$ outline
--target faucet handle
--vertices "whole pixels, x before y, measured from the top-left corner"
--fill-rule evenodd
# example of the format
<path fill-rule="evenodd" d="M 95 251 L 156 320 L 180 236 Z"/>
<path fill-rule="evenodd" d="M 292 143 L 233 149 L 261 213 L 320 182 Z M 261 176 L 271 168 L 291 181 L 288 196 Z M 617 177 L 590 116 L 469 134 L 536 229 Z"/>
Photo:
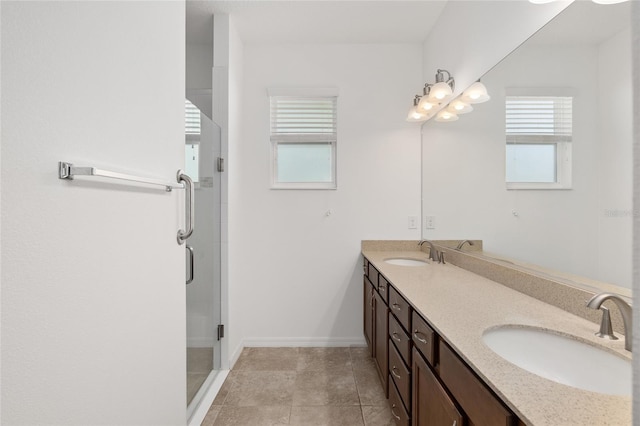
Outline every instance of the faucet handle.
<path fill-rule="evenodd" d="M 613 333 L 612 326 L 609 309 L 601 305 L 600 309 L 603 313 L 602 317 L 599 331 L 595 333 L 596 336 L 610 340 L 619 340 Z"/>

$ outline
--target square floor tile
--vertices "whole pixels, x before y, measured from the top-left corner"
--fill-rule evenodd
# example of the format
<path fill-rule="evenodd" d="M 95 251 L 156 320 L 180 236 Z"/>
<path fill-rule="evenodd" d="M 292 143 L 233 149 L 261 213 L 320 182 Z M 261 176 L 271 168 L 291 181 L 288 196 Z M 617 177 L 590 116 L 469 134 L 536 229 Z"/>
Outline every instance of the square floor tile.
<path fill-rule="evenodd" d="M 280 371 L 243 371 L 235 373 L 234 378 L 235 382 L 229 391 L 224 402 L 224 406 L 268 406 L 291 405 L 296 376 L 296 372 Z"/>
<path fill-rule="evenodd" d="M 292 407 L 291 413 L 290 424 L 297 426 L 360 426 L 364 425 L 361 411 L 359 406 L 321 406 L 305 407 Z"/>
<path fill-rule="evenodd" d="M 219 412 L 213 426 L 260 426 L 283 425 L 288 425 L 290 416 L 291 407 L 287 406 L 267 406 L 237 407 L 223 406 Z"/>
<path fill-rule="evenodd" d="M 297 373 L 293 397 L 293 406 L 347 405 L 359 405 L 360 401 L 358 395 L 355 381 L 352 370 L 349 368 L 332 372 L 320 371 L 302 371 Z"/>

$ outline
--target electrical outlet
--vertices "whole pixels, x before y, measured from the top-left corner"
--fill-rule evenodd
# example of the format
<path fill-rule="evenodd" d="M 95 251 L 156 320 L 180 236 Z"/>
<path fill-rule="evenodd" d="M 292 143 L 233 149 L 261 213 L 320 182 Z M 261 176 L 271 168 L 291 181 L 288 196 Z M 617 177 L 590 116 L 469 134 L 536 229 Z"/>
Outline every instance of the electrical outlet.
<path fill-rule="evenodd" d="M 426 216 L 425 219 L 425 229 L 435 229 L 435 216 Z"/>
<path fill-rule="evenodd" d="M 418 228 L 417 221 L 418 220 L 417 216 L 408 216 L 408 229 L 416 229 Z"/>

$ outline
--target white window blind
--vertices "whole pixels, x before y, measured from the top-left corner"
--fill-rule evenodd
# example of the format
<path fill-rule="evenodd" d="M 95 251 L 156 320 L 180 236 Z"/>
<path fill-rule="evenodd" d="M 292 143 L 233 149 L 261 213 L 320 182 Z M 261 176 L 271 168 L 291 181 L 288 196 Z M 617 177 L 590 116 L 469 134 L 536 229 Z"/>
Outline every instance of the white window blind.
<path fill-rule="evenodd" d="M 549 143 L 572 142 L 572 97 L 534 96 L 506 96 L 506 131 L 507 143 L 524 143 L 528 144 L 535 143 Z"/>
<path fill-rule="evenodd" d="M 271 142 L 332 142 L 337 140 L 337 97 L 297 97 L 271 96 Z"/>
<path fill-rule="evenodd" d="M 200 114 L 200 110 L 194 105 L 189 101 L 185 99 L 185 135 L 200 135 L 201 131 Z"/>

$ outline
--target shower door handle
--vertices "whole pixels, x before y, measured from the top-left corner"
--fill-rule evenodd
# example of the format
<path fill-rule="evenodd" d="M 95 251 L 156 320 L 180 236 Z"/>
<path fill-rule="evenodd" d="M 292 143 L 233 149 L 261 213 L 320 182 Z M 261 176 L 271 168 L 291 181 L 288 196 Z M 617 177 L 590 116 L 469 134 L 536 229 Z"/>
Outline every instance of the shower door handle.
<path fill-rule="evenodd" d="M 186 204 L 185 211 L 186 216 L 185 223 L 186 230 L 178 230 L 177 236 L 178 244 L 182 245 L 186 239 L 192 235 L 194 229 L 195 211 L 195 200 L 194 185 L 192 180 L 183 170 L 178 170 L 177 177 L 178 182 L 184 182 L 185 188 L 185 200 Z"/>
<path fill-rule="evenodd" d="M 186 284 L 190 284 L 193 281 L 194 277 L 194 251 L 192 246 L 186 245 L 187 255 L 188 253 L 189 259 L 189 260 L 187 264 L 189 273 L 189 275 L 186 281 Z"/>

